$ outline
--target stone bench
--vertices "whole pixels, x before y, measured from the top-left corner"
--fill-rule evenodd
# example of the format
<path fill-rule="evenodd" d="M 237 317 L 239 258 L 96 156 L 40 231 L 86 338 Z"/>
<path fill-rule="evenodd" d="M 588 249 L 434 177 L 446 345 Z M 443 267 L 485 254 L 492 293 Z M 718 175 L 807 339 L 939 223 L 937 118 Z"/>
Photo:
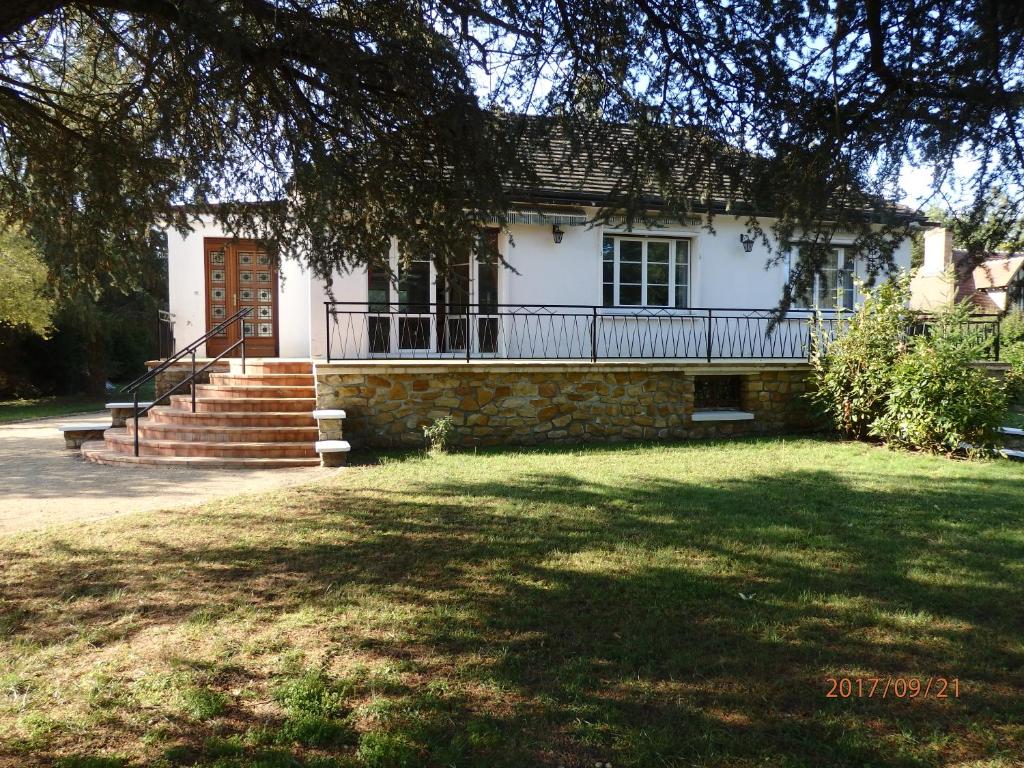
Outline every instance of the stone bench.
<path fill-rule="evenodd" d="M 333 467 L 344 466 L 347 462 L 347 457 L 350 450 L 350 444 L 344 440 L 320 440 L 315 442 L 315 451 L 321 456 L 321 465 L 325 467 Z"/>
<path fill-rule="evenodd" d="M 133 418 L 134 402 L 111 402 L 104 406 L 111 411 L 112 426 L 116 427 L 124 427 L 128 418 Z M 153 402 L 138 402 L 140 410 L 151 406 Z"/>
<path fill-rule="evenodd" d="M 102 440 L 104 431 L 110 428 L 112 424 L 92 423 L 79 423 L 77 424 L 67 424 L 61 425 L 57 428 L 63 433 L 67 449 L 76 449 L 80 448 L 84 442 L 91 440 Z"/>

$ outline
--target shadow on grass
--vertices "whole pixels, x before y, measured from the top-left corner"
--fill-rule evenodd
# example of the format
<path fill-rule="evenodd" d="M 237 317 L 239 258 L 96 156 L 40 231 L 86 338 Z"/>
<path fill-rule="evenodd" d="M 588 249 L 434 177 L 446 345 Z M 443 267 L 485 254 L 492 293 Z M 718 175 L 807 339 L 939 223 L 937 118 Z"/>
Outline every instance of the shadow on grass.
<path fill-rule="evenodd" d="M 333 645 L 411 664 L 417 674 L 375 701 L 374 745 L 337 753 L 340 760 L 369 765 L 690 765 L 761 765 L 911 766 L 944 764 L 949 755 L 982 760 L 1020 753 L 1024 656 L 1021 651 L 1024 544 L 1020 490 L 965 476 L 935 480 L 894 471 L 883 488 L 866 485 L 856 470 L 802 470 L 710 483 L 643 473 L 604 479 L 539 469 L 481 482 L 455 470 L 378 494 L 368 485 L 293 491 L 274 513 L 205 508 L 190 525 L 217 526 L 225 536 L 197 543 L 143 530 L 137 551 L 67 544 L 48 558 L 28 557 L 23 579 L 4 586 L 8 633 L 28 643 L 58 642 L 63 630 L 34 617 L 31 606 L 64 600 L 64 624 L 104 626 L 123 614 L 126 593 L 140 618 L 129 631 L 183 622 L 212 609 L 212 626 L 255 603 L 270 616 L 311 609 L 321 616 L 364 603 L 401 606 L 408 612 L 381 631 L 380 622 L 325 630 Z M 960 699 L 826 699 L 826 676 L 960 677 Z M 194 742 L 176 749 L 202 764 L 204 729 L 196 727 Z M 258 753 L 243 750 L 231 758 L 252 765 Z M 242 714 L 231 721 L 241 734 L 249 724 Z M 298 746 L 288 759 L 309 757 Z"/>

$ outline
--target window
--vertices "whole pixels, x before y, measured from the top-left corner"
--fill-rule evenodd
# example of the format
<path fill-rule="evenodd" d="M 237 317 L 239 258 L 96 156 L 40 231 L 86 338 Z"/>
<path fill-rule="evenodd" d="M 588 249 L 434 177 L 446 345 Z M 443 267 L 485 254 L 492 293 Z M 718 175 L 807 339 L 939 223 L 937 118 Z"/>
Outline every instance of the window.
<path fill-rule="evenodd" d="M 477 258 L 478 279 L 477 284 L 477 295 L 479 316 L 477 322 L 477 345 L 480 353 L 492 354 L 497 352 L 498 323 L 498 274 L 499 266 L 496 259 Z M 496 252 L 499 229 L 486 229 L 481 237 L 488 239 L 490 247 Z M 489 317 L 482 316 L 487 314 L 496 315 Z"/>
<path fill-rule="evenodd" d="M 1020 269 L 1008 286 L 1006 310 L 1011 310 L 1024 311 L 1024 269 Z"/>
<path fill-rule="evenodd" d="M 471 258 L 452 265 L 447 275 L 438 274 L 429 256 L 415 255 L 405 262 L 391 255 L 391 265 L 398 280 L 390 280 L 386 268 L 370 266 L 367 272 L 367 329 L 370 353 L 387 354 L 394 346 L 399 350 L 433 350 L 439 352 L 464 352 L 469 341 L 479 353 L 495 353 L 498 345 L 499 259 L 486 257 L 481 252 Z M 486 229 L 480 234 L 497 251 L 498 229 Z M 467 324 L 467 309 L 477 318 L 474 325 Z M 474 339 L 467 331 L 475 331 Z"/>
<path fill-rule="evenodd" d="M 688 240 L 678 240 L 631 237 L 604 236 L 602 248 L 603 303 L 605 307 L 630 306 L 686 308 L 689 304 L 690 262 L 690 244 Z"/>
<path fill-rule="evenodd" d="M 389 307 L 389 285 L 388 274 L 384 269 L 371 265 L 368 269 L 368 296 L 369 310 L 377 312 L 387 312 Z"/>
<path fill-rule="evenodd" d="M 742 391 L 742 377 L 734 375 L 699 375 L 694 377 L 694 405 L 696 409 L 705 410 L 737 410 L 741 409 Z"/>
<path fill-rule="evenodd" d="M 798 304 L 807 308 L 852 310 L 854 306 L 855 292 L 853 279 L 855 272 L 855 254 L 851 248 L 843 247 L 833 247 L 828 250 L 824 267 L 814 275 L 810 291 L 798 297 Z M 801 259 L 804 251 L 802 247 L 799 251 Z"/>

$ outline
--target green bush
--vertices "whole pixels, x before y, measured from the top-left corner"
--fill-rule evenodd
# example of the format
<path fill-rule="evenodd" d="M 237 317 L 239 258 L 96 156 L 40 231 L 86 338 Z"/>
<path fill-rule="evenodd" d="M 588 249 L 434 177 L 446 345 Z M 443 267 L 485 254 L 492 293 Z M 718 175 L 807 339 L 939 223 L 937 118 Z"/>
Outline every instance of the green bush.
<path fill-rule="evenodd" d="M 892 385 L 884 413 L 872 426 L 872 434 L 891 444 L 933 452 L 955 453 L 966 444 L 974 446 L 989 444 L 1006 411 L 1006 398 L 1003 386 L 995 379 L 970 364 L 978 359 L 978 338 L 966 331 L 966 308 L 959 308 L 938 319 L 928 335 L 916 337 L 909 352 L 897 363 L 892 376 Z"/>
<path fill-rule="evenodd" d="M 892 374 L 896 363 L 907 351 L 906 329 L 912 324 L 913 316 L 906 306 L 909 299 L 909 279 L 902 279 L 884 283 L 867 294 L 862 308 L 850 317 L 842 318 L 834 340 L 829 341 L 829 330 L 820 317 L 815 319 L 812 328 L 812 398 L 825 412 L 842 435 L 863 440 L 869 436 L 872 424 L 884 411 L 892 383 Z"/>
<path fill-rule="evenodd" d="M 930 322 L 926 331 L 912 336 L 910 329 L 922 330 L 906 306 L 909 295 L 908 281 L 904 278 L 877 287 L 867 294 L 863 309 L 841 324 L 834 341 L 829 342 L 820 318 L 816 322 L 812 352 L 812 395 L 842 434 L 859 439 L 878 438 L 891 445 L 933 452 L 956 452 L 965 445 L 988 445 L 1007 408 L 1003 385 L 971 364 L 982 357 L 983 346 L 988 343 L 969 322 L 968 307 L 959 306 Z"/>
<path fill-rule="evenodd" d="M 1009 363 L 1011 367 L 1006 376 L 1007 392 L 1008 396 L 1017 401 L 1024 401 L 1024 312 L 1017 310 L 1008 314 L 1003 320 L 1001 326 L 1001 349 L 1000 360 Z"/>
<path fill-rule="evenodd" d="M 434 453 L 443 453 L 447 451 L 450 439 L 454 431 L 454 424 L 450 415 L 437 419 L 431 424 L 423 426 L 424 435 L 429 444 L 429 450 Z"/>

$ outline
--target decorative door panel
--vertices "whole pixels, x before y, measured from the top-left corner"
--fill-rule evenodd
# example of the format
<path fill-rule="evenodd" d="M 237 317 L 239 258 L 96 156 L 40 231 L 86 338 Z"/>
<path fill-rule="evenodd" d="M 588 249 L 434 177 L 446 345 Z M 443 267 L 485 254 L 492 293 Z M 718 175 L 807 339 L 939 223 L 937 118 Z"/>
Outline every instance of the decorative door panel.
<path fill-rule="evenodd" d="M 244 331 L 246 338 L 246 355 L 253 357 L 273 357 L 278 355 L 277 271 L 269 254 L 254 241 L 207 238 L 205 243 L 207 286 L 207 329 L 211 330 L 244 307 L 251 307 L 253 311 L 244 319 Z M 207 356 L 216 356 L 240 339 L 242 330 L 240 323 L 234 322 L 207 341 Z M 228 356 L 240 356 L 242 350 L 234 349 Z"/>

